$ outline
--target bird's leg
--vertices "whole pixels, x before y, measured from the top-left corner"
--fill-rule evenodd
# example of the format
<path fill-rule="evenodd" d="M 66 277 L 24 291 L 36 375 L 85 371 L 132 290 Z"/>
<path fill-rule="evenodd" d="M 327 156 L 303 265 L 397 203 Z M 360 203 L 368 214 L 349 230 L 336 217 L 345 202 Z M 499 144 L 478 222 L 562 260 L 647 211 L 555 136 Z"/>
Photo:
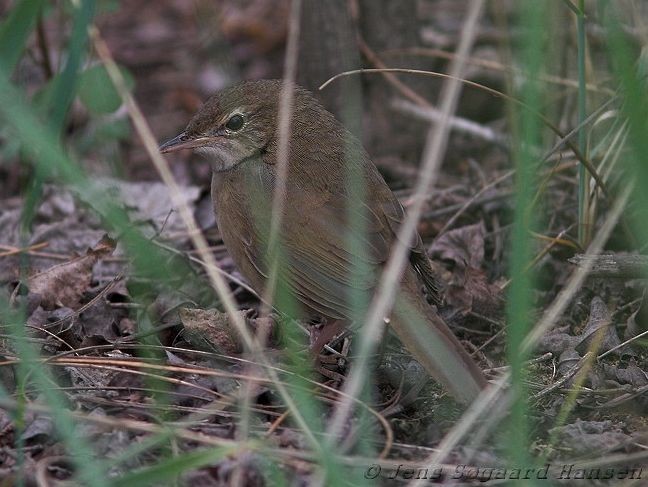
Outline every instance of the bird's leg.
<path fill-rule="evenodd" d="M 346 326 L 346 322 L 339 320 L 333 320 L 335 321 L 328 322 L 319 328 L 314 326 L 310 328 L 310 350 L 313 355 L 317 357 L 323 349 L 325 345 L 331 341 L 336 336 L 345 330 Z"/>
<path fill-rule="evenodd" d="M 332 320 L 334 321 L 327 322 L 319 327 L 311 327 L 310 342 L 310 351 L 315 355 L 319 355 L 327 344 L 331 342 L 334 338 L 344 332 L 347 327 L 347 323 L 342 320 Z"/>
<path fill-rule="evenodd" d="M 319 368 L 322 363 L 335 364 L 339 361 L 339 357 L 335 355 L 328 355 L 324 356 L 321 354 L 325 346 L 331 342 L 335 337 L 339 336 L 343 333 L 347 326 L 346 322 L 340 320 L 327 321 L 323 325 L 310 327 L 310 352 L 314 360 L 316 368 Z"/>
<path fill-rule="evenodd" d="M 329 361 L 320 355 L 325 345 L 331 341 L 335 337 L 341 334 L 347 328 L 347 322 L 340 320 L 335 320 L 327 323 L 319 327 L 313 325 L 310 329 L 310 351 L 313 357 L 314 363 L 314 369 L 324 376 L 337 382 L 340 383 L 345 379 L 342 375 L 325 367 L 322 363 L 324 361 L 333 365 L 337 364 L 339 357 L 335 355 L 329 356 L 335 360 Z"/>

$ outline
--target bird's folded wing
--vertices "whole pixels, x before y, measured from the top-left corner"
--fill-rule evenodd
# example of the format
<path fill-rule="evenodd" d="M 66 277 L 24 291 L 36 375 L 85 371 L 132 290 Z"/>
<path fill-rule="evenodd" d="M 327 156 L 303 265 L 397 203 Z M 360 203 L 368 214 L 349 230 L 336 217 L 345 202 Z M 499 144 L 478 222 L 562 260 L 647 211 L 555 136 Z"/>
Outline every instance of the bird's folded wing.
<path fill-rule="evenodd" d="M 285 272 L 297 298 L 310 308 L 330 318 L 351 319 L 356 316 L 353 311 L 354 303 L 370 299 L 383 264 L 387 261 L 395 236 L 395 230 L 403 215 L 402 207 L 390 192 L 382 195 L 370 195 L 368 201 L 355 204 L 338 194 L 315 211 L 297 213 L 299 207 L 293 204 L 287 211 L 296 214 L 288 214 L 285 220 L 292 228 L 285 229 L 292 235 L 290 241 L 286 242 L 287 258 Z M 421 241 L 417 234 L 416 244 Z"/>
<path fill-rule="evenodd" d="M 374 192 L 361 201 L 354 195 L 349 195 L 343 191 L 319 193 L 317 198 L 313 198 L 313 190 L 302 189 L 296 184 L 291 186 L 290 196 L 285 203 L 281 234 L 290 236 L 281 242 L 282 248 L 281 274 L 297 299 L 310 310 L 330 318 L 339 319 L 354 319 L 354 303 L 370 298 L 383 266 L 388 259 L 400 225 L 404 218 L 404 209 L 381 179 L 372 185 Z M 410 261 L 430 292 L 436 293 L 435 281 L 419 235 L 416 234 L 410 246 Z M 249 232 L 254 232 L 256 236 L 244 239 L 245 256 L 254 271 L 265 279 L 267 275 L 266 256 L 262 248 L 252 248 L 266 239 L 259 238 L 264 232 L 254 231 L 250 225 Z"/>

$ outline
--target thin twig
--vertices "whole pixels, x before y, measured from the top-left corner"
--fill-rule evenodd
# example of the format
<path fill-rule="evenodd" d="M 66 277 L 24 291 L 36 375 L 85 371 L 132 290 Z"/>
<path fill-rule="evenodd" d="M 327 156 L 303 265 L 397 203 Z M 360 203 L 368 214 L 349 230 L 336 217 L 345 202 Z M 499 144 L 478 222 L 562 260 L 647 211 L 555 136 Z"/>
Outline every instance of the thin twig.
<path fill-rule="evenodd" d="M 551 352 L 547 352 L 539 357 L 535 357 L 524 362 L 527 365 L 531 365 L 546 361 L 554 357 L 554 356 Z M 511 366 L 507 365 L 505 366 L 496 367 L 485 369 L 484 370 L 485 373 L 493 373 L 507 371 L 511 369 Z"/>
<path fill-rule="evenodd" d="M 591 360 L 591 352 L 589 352 L 583 357 L 562 376 L 561 378 L 532 396 L 530 400 L 537 400 L 543 397 L 551 392 L 560 388 L 582 369 L 585 364 Z"/>
<path fill-rule="evenodd" d="M 433 108 L 433 106 L 430 102 L 404 83 L 400 81 L 371 48 L 366 43 L 360 35 L 358 37 L 358 43 L 360 50 L 375 67 L 377 69 L 381 72 L 388 83 L 390 84 L 405 97 L 421 107 L 429 108 Z M 335 77 L 325 83 L 320 88 L 321 91 L 330 81 L 332 81 Z"/>
<path fill-rule="evenodd" d="M 509 144 L 509 137 L 491 128 L 465 118 L 453 116 L 449 120 L 450 125 L 454 130 L 468 134 L 494 144 L 505 149 Z M 405 113 L 411 114 L 417 118 L 436 123 L 438 122 L 441 116 L 437 109 L 422 107 L 418 105 L 402 99 L 397 99 L 391 104 L 394 108 Z"/>
<path fill-rule="evenodd" d="M 433 57 L 451 60 L 455 58 L 455 54 L 452 52 L 434 48 L 411 47 L 409 48 L 398 48 L 381 51 L 381 55 L 388 56 L 394 54 L 408 54 L 418 56 L 424 56 Z M 521 69 L 488 59 L 471 57 L 466 60 L 468 64 L 493 71 L 498 71 L 507 73 L 518 77 L 522 77 L 528 79 L 528 75 Z M 578 88 L 578 81 L 571 79 L 563 78 L 553 75 L 543 74 L 538 78 L 543 82 L 565 86 L 571 88 Z M 586 84 L 587 90 L 612 96 L 616 95 L 615 91 L 608 88 L 598 86 L 590 82 Z"/>
<path fill-rule="evenodd" d="M 0 253 L 0 258 L 5 257 L 16 255 L 24 253 L 30 253 L 36 250 L 47 247 L 50 244 L 47 242 L 42 242 L 40 243 L 31 245 L 27 247 L 22 247 L 4 246 L 0 245 L 0 249 L 6 248 L 7 250 Z"/>
<path fill-rule="evenodd" d="M 606 351 L 598 356 L 596 360 L 599 360 L 611 353 L 626 346 L 635 341 L 647 335 L 648 335 L 648 330 L 634 336 L 627 340 Z"/>

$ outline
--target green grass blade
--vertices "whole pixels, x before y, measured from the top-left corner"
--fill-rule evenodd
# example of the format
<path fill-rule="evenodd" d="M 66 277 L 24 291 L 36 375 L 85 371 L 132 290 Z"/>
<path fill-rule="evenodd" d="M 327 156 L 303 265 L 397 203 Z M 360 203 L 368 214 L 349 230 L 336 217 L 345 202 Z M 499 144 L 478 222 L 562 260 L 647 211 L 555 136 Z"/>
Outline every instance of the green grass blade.
<path fill-rule="evenodd" d="M 60 75 L 55 78 L 54 86 L 50 92 L 51 96 L 50 100 L 51 110 L 49 121 L 55 132 L 60 133 L 63 128 L 66 116 L 73 101 L 79 84 L 79 69 L 86 51 L 88 36 L 88 27 L 92 21 L 95 9 L 95 0 L 85 0 L 75 6 L 73 18 L 73 28 L 67 51 L 68 56 L 66 64 Z"/>
<path fill-rule="evenodd" d="M 222 459 L 234 451 L 231 447 L 220 447 L 195 451 L 183 454 L 161 461 L 150 467 L 139 470 L 135 472 L 116 479 L 111 485 L 122 487 L 136 487 L 155 486 L 169 484 L 173 484 L 173 479 L 185 472 L 212 464 Z"/>
<path fill-rule="evenodd" d="M 586 109 L 586 67 L 585 63 L 586 47 L 584 0 L 579 0 L 579 10 L 577 16 L 577 54 L 578 76 L 578 123 L 580 127 L 578 134 L 578 146 L 581 153 L 586 156 L 587 142 L 587 132 L 584 128 L 583 123 L 587 116 Z M 589 243 L 591 232 L 591 222 L 589 220 L 589 205 L 588 174 L 586 168 L 581 164 L 578 169 L 579 173 L 579 186 L 578 184 L 579 196 L 578 216 L 579 224 L 578 228 L 579 242 L 584 249 Z"/>
<path fill-rule="evenodd" d="M 0 68 L 7 73 L 11 73 L 21 57 L 27 41 L 35 25 L 45 3 L 45 0 L 21 0 L 12 9 L 10 14 L 6 21 L 0 27 Z"/>
<path fill-rule="evenodd" d="M 513 154 L 517 171 L 514 218 L 511 241 L 510 274 L 513 284 L 509 289 L 507 305 L 508 330 L 507 339 L 508 356 L 511 367 L 511 386 L 513 400 L 507 440 L 512 461 L 520 467 L 529 465 L 528 443 L 529 431 L 527 408 L 527 391 L 525 385 L 526 376 L 525 365 L 527 354 L 522 353 L 522 344 L 530 328 L 533 276 L 526 268 L 533 257 L 533 250 L 530 232 L 536 225 L 535 217 L 537 212 L 532 211 L 536 182 L 537 167 L 533 149 L 540 143 L 541 127 L 537 117 L 532 115 L 526 110 L 514 115 L 514 122 L 518 128 Z M 521 2 L 520 7 L 521 20 L 526 33 L 518 57 L 525 65 L 525 70 L 528 74 L 528 80 L 522 89 L 521 99 L 535 111 L 541 107 L 541 93 L 538 81 L 542 69 L 543 61 L 545 30 L 545 8 L 541 2 Z"/>

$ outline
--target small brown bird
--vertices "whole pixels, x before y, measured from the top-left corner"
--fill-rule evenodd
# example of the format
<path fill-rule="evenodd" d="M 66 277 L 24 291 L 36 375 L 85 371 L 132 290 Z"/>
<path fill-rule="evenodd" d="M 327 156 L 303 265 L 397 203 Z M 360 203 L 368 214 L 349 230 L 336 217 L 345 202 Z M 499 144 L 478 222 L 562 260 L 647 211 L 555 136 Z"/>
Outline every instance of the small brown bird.
<path fill-rule="evenodd" d="M 358 317 L 357 302 L 369 302 L 404 216 L 403 209 L 362 146 L 307 90 L 296 87 L 291 122 L 285 202 L 280 236 L 282 281 L 292 293 L 294 303 L 308 316 L 317 315 L 332 323 L 350 323 Z M 191 149 L 207 157 L 213 169 L 212 197 L 222 238 L 239 269 L 257 291 L 262 291 L 268 274 L 267 252 L 271 204 L 276 181 L 278 138 L 278 111 L 282 83 L 278 79 L 241 82 L 212 96 L 191 120 L 183 133 L 160 146 L 162 153 Z M 464 402 L 472 401 L 486 384 L 485 377 L 432 306 L 427 303 L 421 289 L 421 282 L 434 297 L 437 292 L 436 280 L 420 238 L 417 234 L 410 248 L 409 265 L 405 271 L 389 324 L 402 342 L 420 363 L 458 399 Z"/>

